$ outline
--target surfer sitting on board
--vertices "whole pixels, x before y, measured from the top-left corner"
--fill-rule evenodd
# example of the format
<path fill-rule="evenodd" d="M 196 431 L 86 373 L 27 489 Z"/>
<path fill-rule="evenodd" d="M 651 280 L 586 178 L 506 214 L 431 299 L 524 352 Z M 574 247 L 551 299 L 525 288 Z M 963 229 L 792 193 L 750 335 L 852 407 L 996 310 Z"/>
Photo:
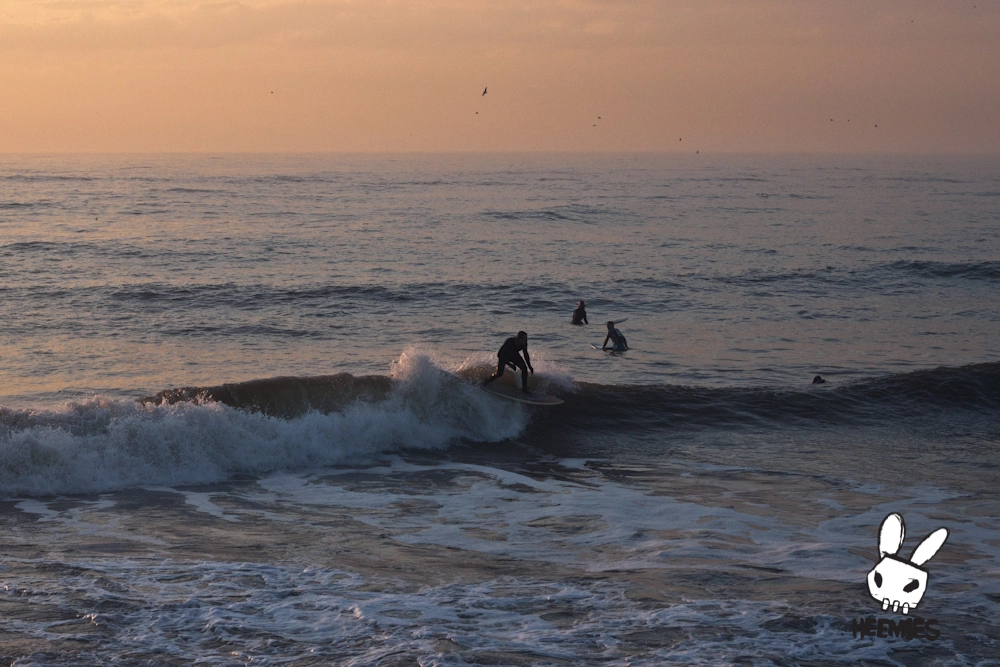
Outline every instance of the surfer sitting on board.
<path fill-rule="evenodd" d="M 581 300 L 572 315 L 572 324 L 575 325 L 589 324 L 585 309 L 585 303 Z"/>
<path fill-rule="evenodd" d="M 497 353 L 498 363 L 496 372 L 483 382 L 483 387 L 504 374 L 506 366 L 510 366 L 513 371 L 520 367 L 522 377 L 522 392 L 528 393 L 527 383 L 528 371 L 534 373 L 527 347 L 527 333 L 520 330 L 515 337 L 507 338 Z M 523 351 L 523 360 L 520 353 Z"/>
<path fill-rule="evenodd" d="M 618 329 L 615 328 L 615 321 L 608 321 L 607 323 L 608 333 L 602 345 L 602 350 L 607 349 L 607 344 L 610 339 L 613 344 L 612 351 L 624 351 L 628 349 L 627 342 L 625 338 Z"/>

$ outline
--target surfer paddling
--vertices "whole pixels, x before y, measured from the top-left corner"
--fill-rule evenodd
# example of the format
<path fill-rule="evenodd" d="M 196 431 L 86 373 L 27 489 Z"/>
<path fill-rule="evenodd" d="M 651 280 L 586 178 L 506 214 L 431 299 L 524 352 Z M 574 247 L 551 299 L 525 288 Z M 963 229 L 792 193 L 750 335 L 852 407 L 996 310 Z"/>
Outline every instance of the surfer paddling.
<path fill-rule="evenodd" d="M 609 340 L 613 343 L 612 351 L 626 351 L 628 347 L 626 339 L 615 326 L 616 322 L 612 321 L 607 322 L 608 333 L 602 345 L 601 349 L 606 350 Z"/>
<path fill-rule="evenodd" d="M 497 353 L 498 359 L 497 371 L 484 381 L 481 386 L 485 386 L 503 375 L 507 366 L 514 370 L 520 369 L 522 377 L 522 392 L 528 393 L 527 379 L 529 370 L 533 374 L 533 369 L 527 347 L 527 333 L 520 330 L 515 337 L 507 338 Z M 523 359 L 521 355 L 523 351 Z"/>
<path fill-rule="evenodd" d="M 575 325 L 589 324 L 585 309 L 585 303 L 581 300 L 572 315 L 572 324 Z"/>

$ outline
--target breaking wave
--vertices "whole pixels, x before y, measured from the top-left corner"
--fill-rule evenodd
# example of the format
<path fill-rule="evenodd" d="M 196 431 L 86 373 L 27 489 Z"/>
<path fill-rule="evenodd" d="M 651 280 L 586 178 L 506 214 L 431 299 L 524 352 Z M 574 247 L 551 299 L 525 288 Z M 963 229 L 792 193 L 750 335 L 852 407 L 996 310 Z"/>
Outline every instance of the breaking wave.
<path fill-rule="evenodd" d="M 579 434 L 598 436 L 643 430 L 665 438 L 683 432 L 713 432 L 749 429 L 820 428 L 831 425 L 900 425 L 944 418 L 951 424 L 963 414 L 986 420 L 995 427 L 1000 420 L 1000 363 L 929 369 L 840 385 L 834 383 L 804 388 L 710 388 L 675 385 L 605 385 L 573 382 L 555 369 L 541 370 L 544 391 L 565 397 L 566 404 L 534 413 L 516 403 L 499 400 L 479 390 L 472 381 L 488 373 L 489 365 L 477 359 L 451 373 L 424 355 L 410 350 L 401 356 L 388 376 L 281 377 L 214 386 L 173 389 L 134 402 L 97 397 L 54 410 L 0 410 L 0 495 L 35 495 L 101 492 L 136 486 L 210 483 L 245 474 L 364 462 L 381 453 L 403 449 L 441 449 L 459 441 L 487 443 L 525 436 L 535 443 L 576 442 Z"/>
<path fill-rule="evenodd" d="M 0 410 L 0 496 L 93 493 L 146 485 L 173 485 L 217 482 L 239 474 L 260 474 L 268 471 L 361 462 L 383 452 L 407 448 L 438 449 L 458 440 L 481 442 L 498 441 L 517 436 L 528 422 L 528 413 L 518 404 L 495 400 L 469 383 L 435 365 L 427 356 L 407 351 L 394 365 L 391 377 L 353 378 L 347 375 L 308 379 L 283 378 L 216 387 L 173 390 L 140 401 L 118 400 L 96 397 L 54 410 Z"/>

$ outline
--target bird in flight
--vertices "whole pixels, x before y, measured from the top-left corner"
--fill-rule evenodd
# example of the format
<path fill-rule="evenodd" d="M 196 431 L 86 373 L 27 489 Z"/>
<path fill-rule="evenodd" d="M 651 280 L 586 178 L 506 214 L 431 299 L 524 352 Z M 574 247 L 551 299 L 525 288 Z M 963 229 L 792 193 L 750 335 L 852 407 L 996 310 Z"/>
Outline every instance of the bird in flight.
<path fill-rule="evenodd" d="M 487 93 L 487 87 L 484 87 L 484 90 L 481 96 L 485 96 Z"/>

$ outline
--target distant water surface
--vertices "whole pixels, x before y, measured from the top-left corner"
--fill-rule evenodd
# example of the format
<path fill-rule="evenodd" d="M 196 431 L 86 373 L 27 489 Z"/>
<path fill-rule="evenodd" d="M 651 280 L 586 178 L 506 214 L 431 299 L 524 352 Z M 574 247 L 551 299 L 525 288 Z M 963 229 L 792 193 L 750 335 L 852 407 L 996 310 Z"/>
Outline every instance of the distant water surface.
<path fill-rule="evenodd" d="M 846 380 L 936 366 L 956 366 L 1000 359 L 996 330 L 1000 273 L 1000 168 L 985 160 L 696 156 L 295 156 L 5 157 L 0 163 L 0 314 L 4 355 L 0 392 L 5 403 L 32 404 L 99 393 L 121 397 L 183 385 L 339 372 L 380 373 L 409 345 L 455 364 L 475 354 L 491 355 L 503 337 L 523 328 L 531 335 L 532 349 L 580 380 L 620 384 L 678 383 L 711 386 L 797 385 L 819 371 Z M 620 318 L 634 352 L 619 361 L 588 354 L 589 343 L 603 341 L 603 320 Z M 586 300 L 591 326 L 580 330 L 564 326 L 578 299 Z"/>

